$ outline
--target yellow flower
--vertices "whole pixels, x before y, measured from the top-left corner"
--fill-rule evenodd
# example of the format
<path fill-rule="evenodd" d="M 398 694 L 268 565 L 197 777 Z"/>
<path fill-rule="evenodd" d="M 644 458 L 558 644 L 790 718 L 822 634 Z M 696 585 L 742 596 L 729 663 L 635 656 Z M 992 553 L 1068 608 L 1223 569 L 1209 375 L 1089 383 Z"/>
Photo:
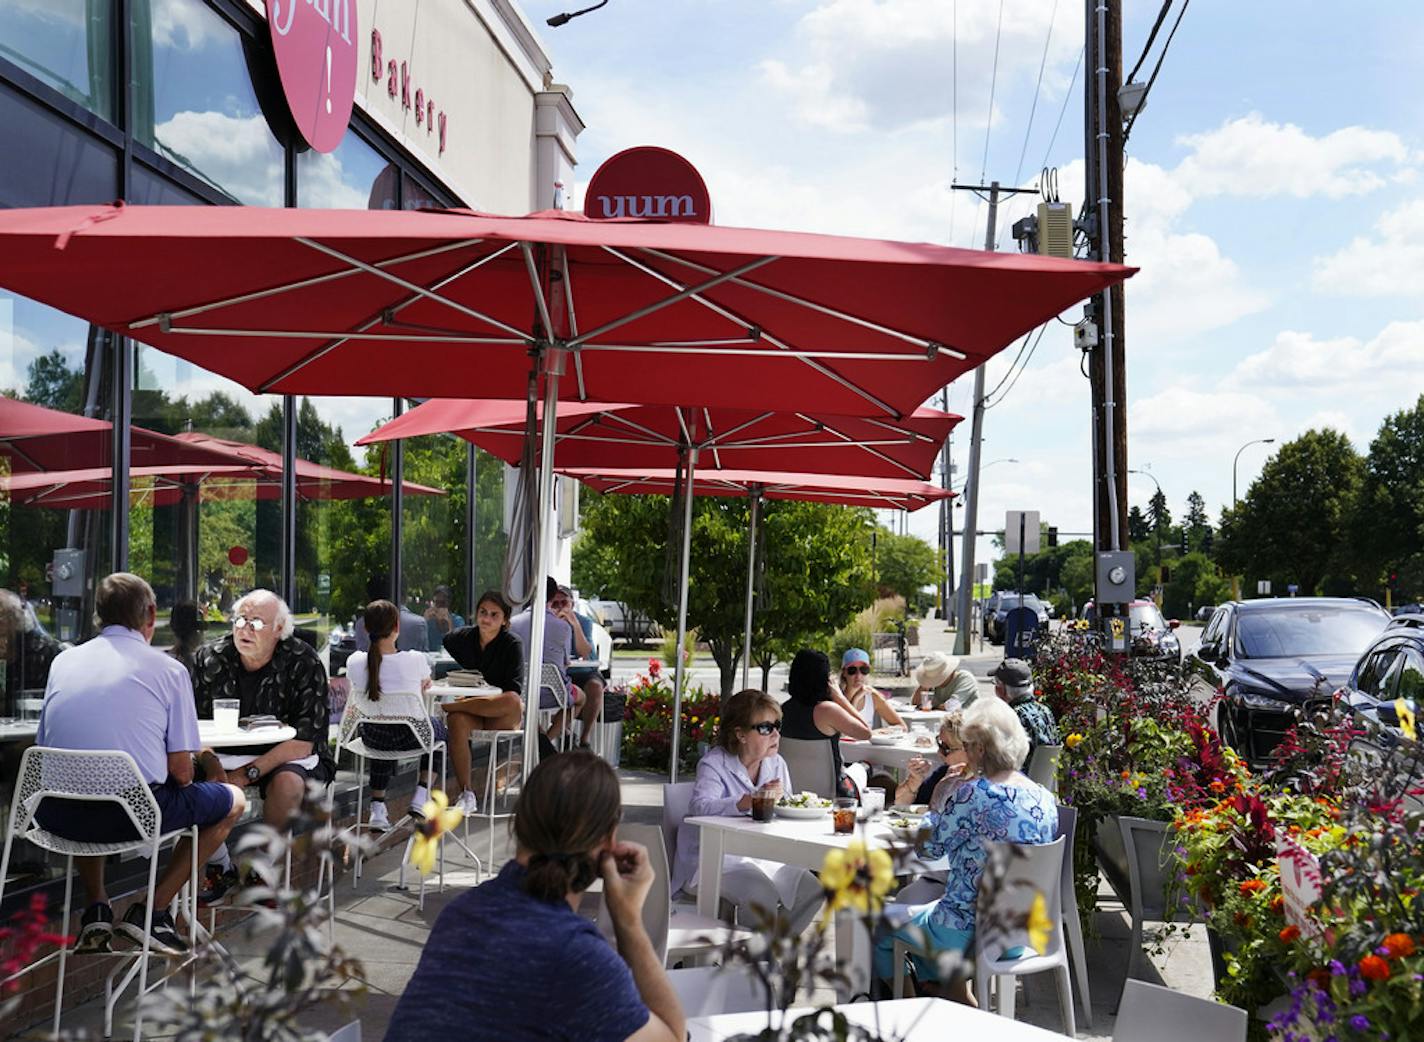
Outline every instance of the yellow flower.
<path fill-rule="evenodd" d="M 1399 723 L 1401 732 L 1409 740 L 1416 740 L 1415 715 L 1408 701 L 1403 698 L 1399 698 L 1395 700 L 1394 706 Z"/>
<path fill-rule="evenodd" d="M 1053 922 L 1047 913 L 1046 901 L 1041 893 L 1036 893 L 1026 923 L 1030 945 L 1036 952 L 1043 953 L 1047 951 L 1054 927 Z"/>
<path fill-rule="evenodd" d="M 829 851 L 824 860 L 821 872 L 821 885 L 827 891 L 831 910 L 850 909 L 861 912 L 879 913 L 885 897 L 894 883 L 893 863 L 890 854 L 883 848 L 868 849 L 862 840 L 852 840 L 844 850 L 836 849 Z"/>
<path fill-rule="evenodd" d="M 463 816 L 459 808 L 449 808 L 447 795 L 441 790 L 432 790 L 430 799 L 423 807 L 424 820 L 416 826 L 410 853 L 409 863 L 424 875 L 429 874 L 434 867 L 441 835 L 458 825 Z"/>
<path fill-rule="evenodd" d="M 1084 735 L 1077 733 L 1071 733 L 1065 739 L 1065 745 L 1070 749 L 1075 749 L 1084 739 Z"/>

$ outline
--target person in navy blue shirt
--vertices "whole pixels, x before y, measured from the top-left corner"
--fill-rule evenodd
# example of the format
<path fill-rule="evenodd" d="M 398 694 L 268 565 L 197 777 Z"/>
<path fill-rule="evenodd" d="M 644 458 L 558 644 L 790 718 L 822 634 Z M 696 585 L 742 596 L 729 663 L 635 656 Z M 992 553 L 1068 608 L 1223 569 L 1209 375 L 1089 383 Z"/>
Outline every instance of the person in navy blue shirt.
<path fill-rule="evenodd" d="M 615 837 L 622 810 L 619 783 L 613 769 L 592 753 L 580 751 L 546 759 L 530 774 L 515 810 L 516 857 L 493 879 L 455 899 L 437 919 L 419 963 L 392 1016 L 385 1042 L 548 1039 L 594 1042 L 682 1042 L 686 1028 L 684 1014 L 642 922 L 642 907 L 654 877 L 646 849 Z M 616 939 L 616 951 L 577 909 L 582 894 L 600 876 Z"/>

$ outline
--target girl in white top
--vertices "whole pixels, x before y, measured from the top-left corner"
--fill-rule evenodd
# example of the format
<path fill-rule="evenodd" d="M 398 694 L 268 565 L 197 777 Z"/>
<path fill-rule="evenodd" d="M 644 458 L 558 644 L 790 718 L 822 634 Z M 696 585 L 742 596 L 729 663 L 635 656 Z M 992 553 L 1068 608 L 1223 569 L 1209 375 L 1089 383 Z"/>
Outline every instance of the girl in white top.
<path fill-rule="evenodd" d="M 424 694 L 431 682 L 429 665 L 422 651 L 396 651 L 400 618 L 399 611 L 391 601 L 379 600 L 369 603 L 362 617 L 371 640 L 369 652 L 353 652 L 345 666 L 351 687 L 349 706 L 353 705 L 364 715 L 403 717 L 422 721 L 427 719 Z M 402 724 L 362 723 L 361 738 L 373 750 L 393 752 L 419 749 L 420 743 L 412 729 Z M 372 759 L 370 768 L 371 792 L 370 825 L 384 829 L 390 826 L 385 800 L 386 789 L 396 761 Z M 418 817 L 429 797 L 429 759 L 422 759 L 420 780 L 412 800 L 411 813 Z M 435 740 L 444 740 L 447 734 L 442 720 L 429 717 Z"/>
<path fill-rule="evenodd" d="M 865 649 L 851 648 L 844 653 L 841 670 L 843 690 L 846 697 L 859 714 L 868 728 L 875 728 L 875 718 L 878 714 L 884 726 L 904 726 L 904 721 L 878 690 L 868 683 L 868 676 L 871 671 L 869 656 Z"/>

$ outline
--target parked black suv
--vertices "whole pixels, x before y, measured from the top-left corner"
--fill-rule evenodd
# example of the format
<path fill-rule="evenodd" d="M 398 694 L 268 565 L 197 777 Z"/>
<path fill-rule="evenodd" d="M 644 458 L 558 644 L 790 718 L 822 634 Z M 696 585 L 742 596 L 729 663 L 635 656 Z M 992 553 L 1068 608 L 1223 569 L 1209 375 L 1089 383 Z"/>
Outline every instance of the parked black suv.
<path fill-rule="evenodd" d="M 1228 603 L 1219 607 L 1205 629 L 1200 646 L 1185 660 L 1203 702 L 1222 694 L 1217 711 L 1217 726 L 1224 740 L 1252 764 L 1264 761 L 1292 724 L 1297 709 L 1329 701 L 1354 668 L 1355 662 L 1388 625 L 1391 617 L 1379 607 L 1354 598 L 1277 598 Z"/>
<path fill-rule="evenodd" d="M 995 591 L 986 602 L 983 620 L 983 633 L 986 640 L 993 644 L 1003 644 L 1006 634 L 1006 623 L 1009 612 L 1020 607 L 1020 594 L 1009 591 Z M 1045 630 L 1050 622 L 1046 603 L 1033 594 L 1023 594 L 1022 599 L 1022 606 L 1035 612 L 1038 618 L 1038 627 Z"/>
<path fill-rule="evenodd" d="M 1392 728 L 1399 727 L 1394 702 L 1401 698 L 1412 701 L 1416 711 L 1424 705 L 1424 612 L 1396 616 L 1362 655 L 1340 693 L 1342 700 L 1357 714 Z"/>

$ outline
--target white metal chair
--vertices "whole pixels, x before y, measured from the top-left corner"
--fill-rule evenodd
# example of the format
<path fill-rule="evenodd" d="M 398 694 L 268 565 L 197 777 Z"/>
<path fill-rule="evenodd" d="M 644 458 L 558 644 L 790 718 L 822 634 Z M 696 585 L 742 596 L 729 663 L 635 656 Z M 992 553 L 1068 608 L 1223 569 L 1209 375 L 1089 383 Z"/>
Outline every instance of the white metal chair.
<path fill-rule="evenodd" d="M 642 908 L 644 924 L 655 950 L 665 965 L 681 959 L 704 956 L 718 949 L 727 939 L 750 933 L 715 918 L 702 916 L 693 909 L 676 905 L 670 901 L 670 875 L 661 826 L 624 823 L 617 829 L 621 839 L 647 847 L 655 879 Z M 605 936 L 612 937 L 612 920 L 604 904 L 599 911 L 599 926 Z"/>
<path fill-rule="evenodd" d="M 1086 1029 L 1092 1028 L 1092 1010 L 1089 983 L 1089 971 L 1086 959 L 1081 920 L 1076 899 L 1073 869 L 1074 848 L 1076 839 L 1077 812 L 1075 807 L 1059 804 L 1057 836 L 1064 840 L 1064 850 L 1062 858 L 1061 898 L 1062 916 L 1082 1014 L 1082 1026 Z"/>
<path fill-rule="evenodd" d="M 1056 794 L 1057 790 L 1057 766 L 1063 747 L 1059 745 L 1037 745 L 1034 750 L 1024 772 L 1029 779 Z"/>
<path fill-rule="evenodd" d="M 444 778 L 447 753 L 446 743 L 436 738 L 430 716 L 430 701 L 428 695 L 419 697 L 424 708 L 421 716 L 373 714 L 362 708 L 355 699 L 348 701 L 343 714 L 338 740 L 338 752 L 347 751 L 355 754 L 358 779 L 356 821 L 347 831 L 359 834 L 360 830 L 374 828 L 363 820 L 363 797 L 366 781 L 365 760 L 397 761 L 418 756 L 430 756 L 434 777 Z M 371 748 L 360 735 L 360 726 L 365 723 L 408 727 L 419 748 L 397 751 L 390 751 Z M 352 876 L 353 889 L 358 886 L 364 860 L 362 849 L 357 845 Z M 443 893 L 444 881 L 443 843 L 446 836 L 442 835 L 439 860 L 439 890 Z M 476 864 L 477 880 L 482 870 L 482 863 L 463 841 L 455 839 Z M 397 821 L 381 831 L 377 841 L 383 840 L 402 826 Z M 406 857 L 402 854 L 398 887 L 403 889 Z M 418 905 L 423 910 L 425 881 L 422 875 L 419 888 Z M 407 853 L 414 837 L 407 841 Z M 404 693 L 389 691 L 388 696 Z"/>
<path fill-rule="evenodd" d="M 692 796 L 695 788 L 695 782 L 663 784 L 663 802 L 662 829 L 665 848 L 669 864 L 675 864 L 676 860 L 679 831 L 683 821 L 690 813 Z"/>
<path fill-rule="evenodd" d="M 982 923 L 1023 920 L 1037 895 L 1041 894 L 1053 924 L 1046 950 L 1014 959 L 1007 953 L 1030 944 L 1026 928 L 1021 927 L 1004 931 L 975 930 L 975 992 L 980 1008 L 988 1009 L 990 978 L 998 978 L 999 1014 L 1013 1019 L 1015 1000 L 1015 978 L 1045 971 L 1054 972 L 1065 1035 L 1075 1036 L 1072 989 L 1063 926 L 1061 890 L 1065 841 L 1062 835 L 1049 844 L 1016 846 L 1000 888 L 989 893 L 981 884 L 977 920 Z"/>
<path fill-rule="evenodd" d="M 787 764 L 793 783 L 799 791 L 811 791 L 824 798 L 834 798 L 837 794 L 838 781 L 835 765 L 835 752 L 831 744 L 831 739 L 795 739 L 782 736 L 778 751 Z"/>
<path fill-rule="evenodd" d="M 134 1020 L 134 1042 L 142 1037 L 142 998 L 149 992 L 148 972 L 153 906 L 160 850 L 166 842 L 186 835 L 192 840 L 190 875 L 186 890 L 188 901 L 184 914 L 188 921 L 190 946 L 196 946 L 197 827 L 161 832 L 161 815 L 155 797 L 130 754 L 120 751 L 81 751 L 35 746 L 26 750 L 21 759 L 0 868 L 0 901 L 3 897 L 13 842 L 20 838 L 35 846 L 65 855 L 65 889 L 61 928 L 67 930 L 71 915 L 75 857 L 143 852 L 149 859 L 146 904 L 145 938 L 138 954 L 120 953 L 124 960 L 107 977 L 104 1036 L 112 1035 L 113 1010 L 129 982 L 137 975 L 138 989 Z M 42 801 L 49 797 L 112 805 L 122 810 L 133 826 L 135 838 L 119 842 L 97 843 L 67 839 L 46 830 L 34 817 Z M 55 959 L 58 963 L 51 1033 L 59 1034 L 68 951 L 65 946 L 13 974 L 8 981 Z M 187 965 L 186 959 L 162 979 Z M 117 990 L 113 980 L 122 974 Z"/>
<path fill-rule="evenodd" d="M 1213 1042 L 1245 1042 L 1249 1024 L 1248 1013 L 1240 1008 L 1189 995 L 1155 984 L 1129 979 L 1124 989 L 1112 1037 L 1115 1042 L 1197 1042 L 1204 1039 Z"/>
<path fill-rule="evenodd" d="M 513 818 L 513 807 L 503 811 L 497 811 L 499 792 L 498 786 L 501 768 L 508 770 L 512 765 L 517 769 L 522 784 L 523 759 L 522 752 L 516 757 L 515 746 L 521 744 L 524 736 L 523 730 L 481 730 L 471 732 L 470 737 L 472 748 L 476 743 L 489 742 L 489 755 L 487 767 L 484 807 L 476 816 L 486 819 L 488 827 L 488 851 L 489 871 L 494 874 L 495 856 L 495 821 Z M 507 743 L 508 752 L 504 760 L 499 759 L 499 750 L 502 743 Z M 469 841 L 469 817 L 464 818 L 464 830 L 465 842 Z"/>
<path fill-rule="evenodd" d="M 542 672 L 539 696 L 539 710 L 542 730 L 550 727 L 556 715 L 563 713 L 563 727 L 555 745 L 563 752 L 571 747 L 573 738 L 573 722 L 571 718 L 572 694 L 564 675 L 557 665 L 545 661 L 542 665 Z"/>

